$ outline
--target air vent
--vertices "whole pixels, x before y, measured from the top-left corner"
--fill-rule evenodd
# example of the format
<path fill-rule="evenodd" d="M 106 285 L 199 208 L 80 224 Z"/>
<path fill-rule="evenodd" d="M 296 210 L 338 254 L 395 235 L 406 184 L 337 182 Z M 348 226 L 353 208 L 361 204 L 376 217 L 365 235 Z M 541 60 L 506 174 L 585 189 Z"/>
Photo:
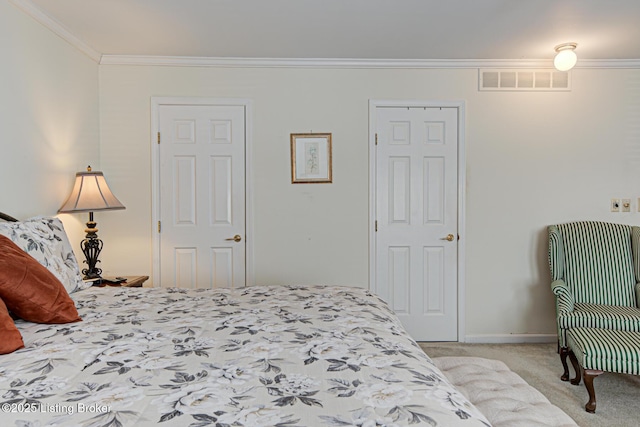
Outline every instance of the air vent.
<path fill-rule="evenodd" d="M 525 70 L 519 70 L 479 69 L 479 91 L 567 91 L 571 90 L 570 79 L 570 72 L 560 72 L 553 69 Z"/>

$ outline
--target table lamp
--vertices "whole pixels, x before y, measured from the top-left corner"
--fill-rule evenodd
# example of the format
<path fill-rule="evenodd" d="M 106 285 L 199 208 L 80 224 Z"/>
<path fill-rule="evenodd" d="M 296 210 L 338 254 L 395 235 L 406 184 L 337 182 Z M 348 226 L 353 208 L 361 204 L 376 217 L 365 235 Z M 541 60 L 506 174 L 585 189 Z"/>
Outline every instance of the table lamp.
<path fill-rule="evenodd" d="M 87 268 L 82 270 L 85 280 L 101 278 L 102 269 L 95 267 L 99 261 L 98 257 L 103 247 L 103 242 L 98 238 L 96 224 L 93 217 L 94 211 L 115 210 L 125 209 L 124 205 L 115 197 L 109 188 L 102 172 L 98 171 L 92 171 L 89 165 L 86 172 L 76 172 L 75 184 L 69 197 L 57 213 L 68 213 L 89 212 L 89 220 L 87 224 L 85 239 L 81 241 L 81 247 L 86 259 Z"/>

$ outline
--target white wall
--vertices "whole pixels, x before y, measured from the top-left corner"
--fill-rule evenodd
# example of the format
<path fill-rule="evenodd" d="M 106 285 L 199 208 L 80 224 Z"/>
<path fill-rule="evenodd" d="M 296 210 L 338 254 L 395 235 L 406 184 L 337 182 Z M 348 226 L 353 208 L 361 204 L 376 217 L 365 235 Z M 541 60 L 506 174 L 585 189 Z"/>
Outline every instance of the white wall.
<path fill-rule="evenodd" d="M 21 219 L 37 215 L 55 215 L 71 190 L 75 172 L 83 170 L 89 163 L 99 167 L 99 134 L 98 65 L 8 2 L 4 0 L 0 2 L 0 51 L 2 58 L 0 65 L 0 165 L 0 210 Z M 83 235 L 84 224 L 87 218 L 61 214 L 72 243 L 77 246 Z"/>
<path fill-rule="evenodd" d="M 477 70 L 398 70 L 264 69 L 99 66 L 8 3 L 0 1 L 0 79 L 7 83 L 0 86 L 0 210 L 22 218 L 37 214 L 54 215 L 71 188 L 74 173 L 90 163 L 104 171 L 111 186 L 128 210 L 96 214 L 105 247 L 102 258 L 104 271 L 114 274 L 151 274 L 151 173 L 150 100 L 152 96 L 194 96 L 247 98 L 253 100 L 253 182 L 255 230 L 255 270 L 257 283 L 332 283 L 366 287 L 368 282 L 368 99 L 465 100 L 467 109 L 466 286 L 466 332 L 473 339 L 513 334 L 554 334 L 554 311 L 546 262 L 546 224 L 581 219 L 596 219 L 638 224 L 640 213 L 609 213 L 609 199 L 630 197 L 637 212 L 636 198 L 640 196 L 640 70 L 574 70 L 571 93 L 505 93 L 477 92 Z M 334 183 L 329 185 L 290 185 L 289 133 L 309 131 L 334 133 Z M 82 235 L 83 216 L 62 215 L 73 243 Z"/>
<path fill-rule="evenodd" d="M 640 70 L 574 70 L 573 91 L 569 93 L 534 94 L 520 93 L 478 93 L 470 105 L 469 118 L 467 217 L 468 234 L 467 267 L 467 300 L 473 303 L 468 308 L 468 334 L 519 333 L 554 333 L 553 301 L 548 286 L 546 224 L 584 219 L 604 220 L 638 224 L 640 220 L 636 200 L 640 193 L 640 171 L 638 167 L 640 150 Z M 608 211 L 611 197 L 632 198 L 635 212 L 613 214 Z"/>
<path fill-rule="evenodd" d="M 640 70 L 573 70 L 573 91 L 566 93 L 505 93 L 477 92 L 477 70 L 384 70 L 207 68 L 99 66 L 4 0 L 0 4 L 0 81 L 0 209 L 20 218 L 54 214 L 69 193 L 75 172 L 90 164 L 103 170 L 112 188 L 128 209 L 95 215 L 105 244 L 102 267 L 111 274 L 151 274 L 150 97 L 155 96 L 196 96 L 248 98 L 253 100 L 253 176 L 256 282 L 263 284 L 298 283 L 345 284 L 366 287 L 368 282 L 368 110 L 368 99 L 465 100 L 467 109 L 466 286 L 466 333 L 473 340 L 516 334 L 554 334 L 554 311 L 546 262 L 546 224 L 582 219 L 640 223 L 637 202 L 640 190 Z M 289 133 L 306 131 L 333 132 L 334 183 L 330 185 L 290 185 Z M 61 215 L 73 243 L 80 240 L 85 219 L 82 215 Z M 634 213 L 609 213 L 611 197 L 632 198 Z"/>
<path fill-rule="evenodd" d="M 119 274 L 151 274 L 150 97 L 155 96 L 195 96 L 248 98 L 254 100 L 253 153 L 256 282 L 260 284 L 301 283 L 345 284 L 366 287 L 368 283 L 368 99 L 465 100 L 467 109 L 466 286 L 466 330 L 469 340 L 501 339 L 511 334 L 555 334 L 555 317 L 546 258 L 546 224 L 589 218 L 638 224 L 640 213 L 609 213 L 609 200 L 613 197 L 632 197 L 635 212 L 640 191 L 640 70 L 573 70 L 573 90 L 567 93 L 477 92 L 477 70 L 358 70 L 336 69 L 263 69 L 100 66 L 102 131 L 101 158 L 115 192 L 127 207 L 116 219 L 115 214 L 104 215 L 103 224 L 110 229 L 109 252 L 102 258 L 106 269 Z M 290 185 L 289 133 L 310 131 L 333 132 L 334 183 L 330 185 Z"/>

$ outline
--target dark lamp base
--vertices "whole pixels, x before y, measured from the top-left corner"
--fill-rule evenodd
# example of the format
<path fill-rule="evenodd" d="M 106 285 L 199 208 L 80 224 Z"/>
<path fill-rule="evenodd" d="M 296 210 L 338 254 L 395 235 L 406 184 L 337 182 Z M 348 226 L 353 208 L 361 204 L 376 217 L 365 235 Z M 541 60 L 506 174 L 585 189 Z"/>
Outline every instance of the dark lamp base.
<path fill-rule="evenodd" d="M 93 219 L 91 214 L 90 220 L 87 224 L 86 235 L 85 239 L 81 242 L 81 247 L 86 259 L 83 263 L 86 263 L 88 268 L 83 269 L 82 272 L 85 280 L 90 279 L 96 279 L 101 278 L 102 269 L 96 267 L 96 264 L 100 262 L 98 258 L 103 246 L 103 242 L 98 238 L 96 224 Z"/>

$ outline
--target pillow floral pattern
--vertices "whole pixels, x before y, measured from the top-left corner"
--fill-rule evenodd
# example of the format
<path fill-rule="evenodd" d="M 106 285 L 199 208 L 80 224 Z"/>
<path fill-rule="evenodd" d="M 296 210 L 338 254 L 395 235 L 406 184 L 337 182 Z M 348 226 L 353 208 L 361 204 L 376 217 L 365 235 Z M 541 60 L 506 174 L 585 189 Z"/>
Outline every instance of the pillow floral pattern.
<path fill-rule="evenodd" d="M 404 330 L 397 317 L 383 301 L 365 289 L 331 286 L 255 286 L 237 289 L 94 288 L 71 295 L 84 322 L 61 325 L 40 325 L 17 321 L 27 347 L 3 357 L 0 369 L 0 404 L 10 409 L 30 404 L 36 413 L 7 411 L 1 415 L 2 426 L 70 426 L 103 427 L 126 426 L 203 427 L 397 427 L 408 426 L 477 427 L 490 426 L 485 418 L 446 378 Z"/>
<path fill-rule="evenodd" d="M 0 223 L 0 233 L 12 240 L 15 244 L 34 258 L 60 280 L 69 294 L 87 288 L 91 284 L 84 284 L 76 258 L 61 221 L 54 217 L 36 217 L 20 222 Z"/>

